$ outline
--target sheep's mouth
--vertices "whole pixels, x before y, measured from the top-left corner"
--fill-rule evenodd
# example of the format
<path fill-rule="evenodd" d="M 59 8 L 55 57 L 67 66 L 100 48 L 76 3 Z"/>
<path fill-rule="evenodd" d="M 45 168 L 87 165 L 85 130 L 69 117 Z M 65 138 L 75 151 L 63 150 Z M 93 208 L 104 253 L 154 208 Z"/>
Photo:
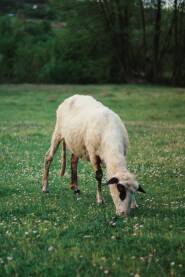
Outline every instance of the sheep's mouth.
<path fill-rule="evenodd" d="M 128 210 L 126 211 L 117 211 L 116 215 L 120 217 L 125 217 L 129 215 L 129 211 Z"/>

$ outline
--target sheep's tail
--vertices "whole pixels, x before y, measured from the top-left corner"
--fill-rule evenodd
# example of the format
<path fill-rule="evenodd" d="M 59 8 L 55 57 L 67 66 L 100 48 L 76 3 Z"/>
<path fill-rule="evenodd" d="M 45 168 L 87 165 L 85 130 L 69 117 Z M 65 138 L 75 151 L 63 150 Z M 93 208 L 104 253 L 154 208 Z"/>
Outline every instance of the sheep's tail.
<path fill-rule="evenodd" d="M 62 141 L 62 147 L 61 162 L 61 170 L 60 175 L 63 176 L 64 176 L 66 167 L 66 144 L 64 138 Z"/>

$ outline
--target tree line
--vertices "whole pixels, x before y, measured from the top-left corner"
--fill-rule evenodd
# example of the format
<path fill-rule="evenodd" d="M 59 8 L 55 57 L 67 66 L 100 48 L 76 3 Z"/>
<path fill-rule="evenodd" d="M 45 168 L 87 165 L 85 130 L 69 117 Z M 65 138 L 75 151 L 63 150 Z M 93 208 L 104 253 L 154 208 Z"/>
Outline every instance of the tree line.
<path fill-rule="evenodd" d="M 185 0 L 173 0 L 169 1 L 157 0 L 69 0 L 45 0 L 36 1 L 32 0 L 22 1 L 1 0 L 0 8 L 0 82 L 7 82 L 77 83 L 124 83 L 134 82 L 169 83 L 180 86 L 185 86 Z"/>

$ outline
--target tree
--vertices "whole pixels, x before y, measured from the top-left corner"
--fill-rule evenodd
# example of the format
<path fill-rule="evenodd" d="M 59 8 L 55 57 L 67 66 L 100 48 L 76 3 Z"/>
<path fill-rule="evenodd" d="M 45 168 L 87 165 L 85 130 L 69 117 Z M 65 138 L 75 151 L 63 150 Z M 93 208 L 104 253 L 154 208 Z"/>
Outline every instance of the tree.
<path fill-rule="evenodd" d="M 157 0 L 157 3 L 155 9 L 156 9 L 155 14 L 155 20 L 154 31 L 153 48 L 153 75 L 152 77 L 154 82 L 158 82 L 159 75 L 160 71 L 159 64 L 159 60 L 160 44 L 161 26 L 161 0 Z"/>

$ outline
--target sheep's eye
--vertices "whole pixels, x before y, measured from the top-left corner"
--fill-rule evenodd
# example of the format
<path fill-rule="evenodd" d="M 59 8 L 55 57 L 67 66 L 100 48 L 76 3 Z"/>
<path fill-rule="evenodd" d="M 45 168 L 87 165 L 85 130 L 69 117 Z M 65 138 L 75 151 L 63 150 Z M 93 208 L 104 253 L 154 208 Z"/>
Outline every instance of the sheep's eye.
<path fill-rule="evenodd" d="M 126 195 L 126 190 L 124 186 L 118 183 L 117 186 L 117 188 L 120 194 L 119 195 L 120 199 L 123 201 L 125 199 Z"/>

